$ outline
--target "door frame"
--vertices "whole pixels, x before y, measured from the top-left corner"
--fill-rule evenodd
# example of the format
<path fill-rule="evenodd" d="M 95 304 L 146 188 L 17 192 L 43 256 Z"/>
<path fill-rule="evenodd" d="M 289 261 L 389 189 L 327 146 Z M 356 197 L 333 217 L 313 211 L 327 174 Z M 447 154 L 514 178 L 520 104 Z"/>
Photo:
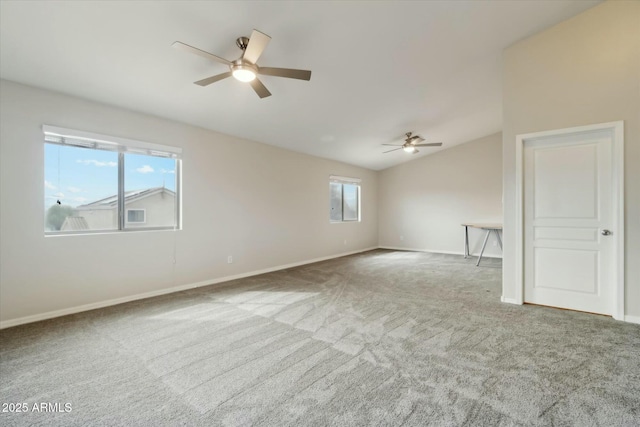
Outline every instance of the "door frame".
<path fill-rule="evenodd" d="M 611 286 L 613 304 L 611 308 L 612 317 L 617 320 L 624 320 L 624 296 L 625 292 L 624 259 L 624 121 L 612 122 L 532 133 L 516 135 L 516 158 L 515 185 L 516 199 L 515 246 L 516 297 L 514 302 L 518 304 L 524 304 L 524 143 L 530 142 L 545 138 L 598 131 L 608 131 L 612 139 L 612 193 L 614 201 L 611 229 L 613 233 L 614 243 L 612 277 L 613 286 Z"/>

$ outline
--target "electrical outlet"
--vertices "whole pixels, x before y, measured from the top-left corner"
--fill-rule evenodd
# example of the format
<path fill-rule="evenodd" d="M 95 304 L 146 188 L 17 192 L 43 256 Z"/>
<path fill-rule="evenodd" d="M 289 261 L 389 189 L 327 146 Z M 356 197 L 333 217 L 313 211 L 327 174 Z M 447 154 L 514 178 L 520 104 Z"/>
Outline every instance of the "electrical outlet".
<path fill-rule="evenodd" d="M 234 263 L 233 262 L 233 258 L 230 254 L 227 259 L 228 264 Z"/>

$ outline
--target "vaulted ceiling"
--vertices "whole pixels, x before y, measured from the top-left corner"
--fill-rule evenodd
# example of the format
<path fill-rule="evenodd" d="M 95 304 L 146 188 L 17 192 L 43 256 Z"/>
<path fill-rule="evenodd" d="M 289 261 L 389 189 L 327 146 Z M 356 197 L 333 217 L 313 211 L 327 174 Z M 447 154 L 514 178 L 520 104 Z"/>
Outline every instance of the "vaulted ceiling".
<path fill-rule="evenodd" d="M 485 1 L 267 2 L 139 1 L 117 2 L 2 1 L 0 7 L 0 77 L 154 115 L 285 148 L 378 170 L 502 130 L 500 55 L 506 46 L 594 6 L 598 1 Z M 231 78 L 203 88 L 192 82 L 228 70 L 225 65 L 170 48 L 176 39 L 229 59 L 236 59 L 241 52 L 234 43 L 238 36 L 249 36 L 255 27 L 273 38 L 258 63 L 263 66 L 309 69 L 314 71 L 310 82 L 267 76 L 260 77 L 273 95 L 260 100 L 249 86 Z M 427 148 L 413 156 L 400 151 L 384 154 L 381 144 L 399 142 L 406 131 L 418 133 L 429 142 L 443 141 L 442 148 Z"/>

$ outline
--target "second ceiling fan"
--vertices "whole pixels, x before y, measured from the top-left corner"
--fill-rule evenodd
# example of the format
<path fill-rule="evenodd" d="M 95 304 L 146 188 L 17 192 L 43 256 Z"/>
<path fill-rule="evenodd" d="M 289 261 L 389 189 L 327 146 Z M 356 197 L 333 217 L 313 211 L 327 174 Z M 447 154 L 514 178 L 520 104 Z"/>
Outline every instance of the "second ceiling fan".
<path fill-rule="evenodd" d="M 442 142 L 432 143 L 428 143 L 422 144 L 421 142 L 426 140 L 418 135 L 412 135 L 412 132 L 408 132 L 404 135 L 406 135 L 405 141 L 402 145 L 392 144 L 383 144 L 381 145 L 399 147 L 384 152 L 382 153 L 387 153 L 395 151 L 402 149 L 408 153 L 415 154 L 420 151 L 415 147 L 429 147 L 442 146 Z"/>
<path fill-rule="evenodd" d="M 225 64 L 229 67 L 229 71 L 206 78 L 195 82 L 198 86 L 206 86 L 218 81 L 232 76 L 240 81 L 249 83 L 261 99 L 272 95 L 269 91 L 257 77 L 258 74 L 297 79 L 309 81 L 311 76 L 311 71 L 285 68 L 259 67 L 256 63 L 271 39 L 268 35 L 254 29 L 250 38 L 244 37 L 240 37 L 236 40 L 236 44 L 243 52 L 239 59 L 232 61 L 228 60 L 184 43 L 177 41 L 173 43 L 173 47 Z"/>

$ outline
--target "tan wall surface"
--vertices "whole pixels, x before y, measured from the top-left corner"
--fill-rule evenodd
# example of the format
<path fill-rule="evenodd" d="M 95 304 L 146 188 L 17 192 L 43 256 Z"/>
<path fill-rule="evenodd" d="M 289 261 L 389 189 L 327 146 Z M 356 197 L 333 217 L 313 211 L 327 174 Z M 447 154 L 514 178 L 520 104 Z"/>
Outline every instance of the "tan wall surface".
<path fill-rule="evenodd" d="M 0 84 L 0 169 L 2 176 L 0 184 L 0 317 L 2 321 L 185 285 L 377 246 L 377 172 L 285 150 L 162 119 L 2 80 Z M 42 124 L 46 124 L 183 148 L 183 231 L 149 231 L 44 237 L 43 220 L 44 181 L 43 162 L 44 150 Z M 329 178 L 331 174 L 362 178 L 362 223 L 329 224 Z M 234 263 L 227 264 L 227 255 L 233 255 Z"/>
<path fill-rule="evenodd" d="M 505 244 L 503 275 L 503 297 L 515 298 L 515 275 L 513 250 L 516 237 L 513 230 L 515 222 L 515 137 L 520 134 L 623 120 L 625 128 L 625 237 L 626 315 L 640 317 L 640 211 L 640 1 L 607 1 L 549 29 L 507 48 L 504 53 L 503 84 L 503 140 Z"/>
<path fill-rule="evenodd" d="M 464 222 L 502 222 L 502 162 L 501 158 L 502 136 L 498 133 L 460 145 L 390 168 L 380 172 L 378 196 L 379 206 L 379 234 L 381 246 L 398 248 L 462 254 L 464 250 L 463 229 L 460 224 Z M 469 229 L 471 253 L 480 253 L 484 231 L 477 229 Z M 493 246 L 495 239 L 492 235 L 484 254 L 492 256 L 502 256 L 499 246 Z"/>

